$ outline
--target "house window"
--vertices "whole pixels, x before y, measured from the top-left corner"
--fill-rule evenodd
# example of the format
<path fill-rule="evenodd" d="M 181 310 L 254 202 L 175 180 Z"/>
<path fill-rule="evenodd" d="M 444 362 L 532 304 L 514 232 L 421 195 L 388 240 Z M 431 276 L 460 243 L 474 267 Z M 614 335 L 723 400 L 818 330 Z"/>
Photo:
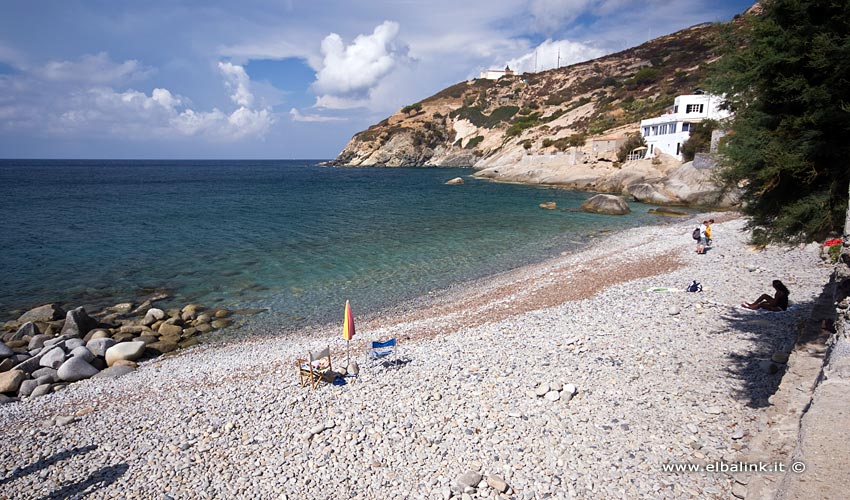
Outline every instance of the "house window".
<path fill-rule="evenodd" d="M 674 113 L 678 113 L 678 105 L 675 105 L 674 108 Z"/>
<path fill-rule="evenodd" d="M 650 129 L 648 128 L 650 127 L 644 127 L 643 130 L 643 135 L 645 136 L 649 136 Z"/>
<path fill-rule="evenodd" d="M 676 155 L 678 156 L 680 154 L 681 150 L 681 143 L 677 143 L 676 150 Z"/>
<path fill-rule="evenodd" d="M 682 123 L 682 132 L 688 132 L 690 129 L 690 123 Z"/>
<path fill-rule="evenodd" d="M 704 105 L 702 104 L 688 104 L 686 108 L 686 113 L 702 113 Z"/>

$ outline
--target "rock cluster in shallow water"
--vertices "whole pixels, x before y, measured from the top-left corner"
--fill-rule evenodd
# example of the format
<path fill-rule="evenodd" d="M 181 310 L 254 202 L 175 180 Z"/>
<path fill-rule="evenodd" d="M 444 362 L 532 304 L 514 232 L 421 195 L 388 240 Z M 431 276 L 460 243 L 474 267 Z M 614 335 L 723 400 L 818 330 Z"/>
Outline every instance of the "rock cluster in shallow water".
<path fill-rule="evenodd" d="M 4 323 L 0 346 L 0 395 L 35 398 L 61 390 L 70 383 L 94 377 L 117 377 L 135 370 L 138 360 L 154 357 L 199 343 L 198 336 L 231 325 L 231 312 L 225 309 L 211 309 L 192 303 L 180 309 L 161 309 L 153 307 L 153 302 L 165 298 L 159 295 L 135 307 L 130 303 L 117 304 L 91 317 L 82 306 L 66 312 L 56 304 L 46 304 L 26 312 L 16 320 Z"/>

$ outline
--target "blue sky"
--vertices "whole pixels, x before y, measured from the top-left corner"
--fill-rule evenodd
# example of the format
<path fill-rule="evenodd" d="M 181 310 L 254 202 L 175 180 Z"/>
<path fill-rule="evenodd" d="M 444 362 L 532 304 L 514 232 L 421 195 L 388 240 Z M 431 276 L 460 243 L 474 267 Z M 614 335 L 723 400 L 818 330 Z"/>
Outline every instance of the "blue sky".
<path fill-rule="evenodd" d="M 701 22 L 725 21 L 748 8 L 753 1 L 727 0 L 463 0 L 245 0 L 240 2 L 151 0 L 143 2 L 103 0 L 10 0 L 0 6 L 0 158 L 333 158 L 354 134 L 409 104 L 487 69 L 510 65 L 520 71 L 533 71 L 536 51 L 538 71 L 553 67 L 560 51 L 562 66 L 605 55 Z"/>

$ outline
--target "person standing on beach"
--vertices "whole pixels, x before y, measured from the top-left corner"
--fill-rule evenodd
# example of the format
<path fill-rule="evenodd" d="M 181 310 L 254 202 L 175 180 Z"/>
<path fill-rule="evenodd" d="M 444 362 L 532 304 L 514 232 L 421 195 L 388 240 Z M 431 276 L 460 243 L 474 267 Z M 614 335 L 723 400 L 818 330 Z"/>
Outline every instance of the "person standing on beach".
<path fill-rule="evenodd" d="M 711 246 L 712 244 L 712 235 L 711 230 L 712 232 L 711 224 L 715 223 L 714 222 L 714 219 L 710 219 L 705 223 L 706 227 L 706 232 L 705 230 L 706 238 L 706 246 Z"/>
<path fill-rule="evenodd" d="M 706 249 L 707 239 L 706 232 L 708 228 L 708 221 L 703 221 L 699 228 L 699 238 L 697 246 L 697 250 L 696 250 L 698 254 L 704 254 Z"/>

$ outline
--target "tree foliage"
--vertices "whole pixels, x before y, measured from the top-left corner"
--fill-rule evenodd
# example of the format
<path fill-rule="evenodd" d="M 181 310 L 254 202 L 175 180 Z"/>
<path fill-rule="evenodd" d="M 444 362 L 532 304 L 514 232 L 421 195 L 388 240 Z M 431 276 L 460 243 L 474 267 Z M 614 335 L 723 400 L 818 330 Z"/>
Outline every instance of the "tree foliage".
<path fill-rule="evenodd" d="M 681 153 L 684 161 L 693 161 L 696 153 L 701 153 L 708 152 L 710 148 L 712 132 L 718 127 L 718 122 L 714 120 L 704 120 L 704 121 L 696 123 L 690 125 L 689 138 L 682 144 Z"/>
<path fill-rule="evenodd" d="M 627 134 L 627 140 L 619 149 L 617 153 L 617 158 L 620 163 L 624 162 L 628 159 L 628 155 L 636 148 L 641 147 L 646 147 L 646 142 L 644 137 L 638 133 Z"/>
<path fill-rule="evenodd" d="M 728 31 L 724 56 L 716 66 L 710 85 L 713 92 L 725 95 L 735 117 L 724 146 L 722 175 L 728 186 L 742 187 L 743 207 L 756 243 L 803 241 L 812 238 L 819 239 L 832 230 L 841 232 L 848 200 L 850 139 L 850 2 L 830 0 L 765 0 L 761 15 L 746 15 L 739 29 Z"/>

